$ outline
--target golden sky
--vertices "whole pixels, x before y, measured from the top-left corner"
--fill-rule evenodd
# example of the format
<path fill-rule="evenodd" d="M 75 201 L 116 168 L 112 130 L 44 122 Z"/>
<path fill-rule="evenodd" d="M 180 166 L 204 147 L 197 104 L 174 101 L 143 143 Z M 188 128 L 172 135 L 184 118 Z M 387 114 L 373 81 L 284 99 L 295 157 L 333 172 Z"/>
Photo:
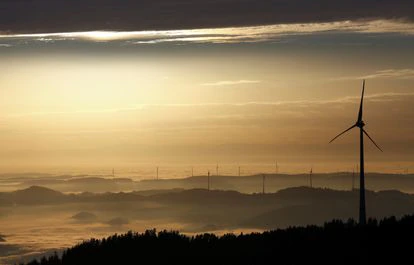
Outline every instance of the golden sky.
<path fill-rule="evenodd" d="M 385 153 L 378 153 L 367 143 L 367 155 L 368 171 L 391 171 L 398 166 L 413 166 L 414 94 L 414 78 L 413 27 L 411 23 L 396 21 L 382 21 L 360 22 L 344 21 L 335 23 L 273 25 L 264 27 L 257 27 L 170 31 L 69 33 L 1 36 L 0 41 L 0 167 L 4 170 L 30 171 L 45 167 L 63 168 L 75 165 L 102 166 L 133 166 L 140 163 L 156 164 L 169 163 L 273 163 L 274 159 L 288 164 L 287 171 L 317 163 L 320 171 L 347 170 L 357 162 L 357 134 L 353 132 L 333 144 L 327 144 L 332 137 L 355 122 L 362 79 L 367 79 L 365 113 L 366 129 L 383 148 Z"/>

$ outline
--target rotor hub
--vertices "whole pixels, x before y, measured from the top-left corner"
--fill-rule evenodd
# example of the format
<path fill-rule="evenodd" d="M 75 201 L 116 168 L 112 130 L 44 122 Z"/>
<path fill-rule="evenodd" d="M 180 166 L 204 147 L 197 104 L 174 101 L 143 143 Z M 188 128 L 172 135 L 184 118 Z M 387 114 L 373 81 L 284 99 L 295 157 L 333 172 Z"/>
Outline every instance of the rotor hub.
<path fill-rule="evenodd" d="M 362 121 L 358 121 L 356 124 L 357 127 L 362 128 L 366 125 L 365 124 L 364 121 L 360 120 Z"/>

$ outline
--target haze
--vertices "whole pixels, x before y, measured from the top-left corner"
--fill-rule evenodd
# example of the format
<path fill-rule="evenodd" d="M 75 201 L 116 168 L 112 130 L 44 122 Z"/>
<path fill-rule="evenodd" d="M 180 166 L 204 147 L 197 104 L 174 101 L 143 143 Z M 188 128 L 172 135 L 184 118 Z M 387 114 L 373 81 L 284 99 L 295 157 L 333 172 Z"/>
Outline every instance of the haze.
<path fill-rule="evenodd" d="M 352 169 L 357 162 L 355 138 L 351 134 L 332 145 L 326 143 L 335 133 L 354 121 L 357 111 L 362 79 L 367 79 L 366 121 L 368 129 L 387 152 L 378 154 L 369 146 L 367 157 L 370 171 L 393 172 L 412 167 L 414 78 L 413 24 L 407 21 L 389 20 L 374 20 L 370 22 L 342 22 L 276 25 L 258 27 L 168 31 L 126 32 L 101 32 L 4 35 L 0 37 L 1 137 L 0 165 L 3 171 L 48 171 L 71 172 L 75 170 L 111 170 L 114 166 L 120 172 L 127 169 L 152 168 L 156 165 L 180 167 L 178 175 L 184 177 L 183 169 L 198 165 L 203 172 L 218 162 L 235 172 L 238 164 L 259 168 L 257 172 L 269 170 L 277 159 L 285 172 L 302 172 L 313 165 L 321 172 Z"/>
<path fill-rule="evenodd" d="M 177 229 L 186 234 L 264 231 L 298 225 L 322 224 L 333 219 L 347 220 L 358 217 L 358 183 L 359 150 L 357 129 L 328 144 L 333 137 L 356 122 L 363 80 L 365 80 L 364 127 L 385 152 L 379 152 L 367 139 L 365 143 L 366 208 L 367 218 L 398 217 L 414 213 L 414 17 L 412 0 L 291 0 L 217 1 L 189 0 L 116 1 L 112 0 L 57 1 L 53 0 L 5 0 L 0 3 L 0 263 L 17 263 L 77 244 L 92 237 L 98 238 L 132 230 L 139 232 L 149 229 Z"/>

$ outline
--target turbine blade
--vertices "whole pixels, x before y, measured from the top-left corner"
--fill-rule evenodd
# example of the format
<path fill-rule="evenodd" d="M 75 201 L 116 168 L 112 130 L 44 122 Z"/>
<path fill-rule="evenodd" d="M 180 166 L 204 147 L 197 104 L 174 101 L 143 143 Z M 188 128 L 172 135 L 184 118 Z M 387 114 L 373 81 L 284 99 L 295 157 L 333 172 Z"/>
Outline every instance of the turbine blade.
<path fill-rule="evenodd" d="M 363 128 L 363 130 L 364 134 L 368 137 L 377 148 L 382 152 L 384 151 L 375 143 L 375 142 Z"/>
<path fill-rule="evenodd" d="M 328 143 L 331 143 L 332 142 L 345 133 L 357 126 L 358 125 L 354 125 L 352 126 L 341 133 L 339 134 L 335 137 Z"/>
<path fill-rule="evenodd" d="M 361 99 L 359 111 L 358 118 L 358 122 L 362 121 L 363 115 L 363 100 L 364 96 L 365 84 L 365 80 L 363 80 L 363 85 Z"/>

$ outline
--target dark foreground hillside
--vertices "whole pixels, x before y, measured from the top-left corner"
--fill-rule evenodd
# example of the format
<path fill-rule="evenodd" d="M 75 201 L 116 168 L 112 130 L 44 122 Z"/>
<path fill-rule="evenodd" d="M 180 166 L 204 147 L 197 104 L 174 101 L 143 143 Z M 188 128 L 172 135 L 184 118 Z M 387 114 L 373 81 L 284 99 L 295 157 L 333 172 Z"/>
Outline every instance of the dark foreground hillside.
<path fill-rule="evenodd" d="M 261 233 L 217 236 L 213 234 L 204 234 L 190 237 L 174 232 L 149 230 L 142 234 L 129 232 L 123 235 L 115 235 L 102 240 L 92 239 L 65 251 L 61 258 L 54 256 L 37 261 L 31 261 L 29 265 L 40 264 L 88 265 L 93 264 L 149 264 L 153 265 L 162 264 L 264 264 L 412 264 L 412 240 L 414 236 L 414 214 L 397 220 L 393 217 L 384 219 L 380 221 L 370 220 L 366 226 L 362 227 L 358 225 L 352 220 L 345 223 L 338 221 L 333 221 L 320 226 L 297 227 Z"/>

